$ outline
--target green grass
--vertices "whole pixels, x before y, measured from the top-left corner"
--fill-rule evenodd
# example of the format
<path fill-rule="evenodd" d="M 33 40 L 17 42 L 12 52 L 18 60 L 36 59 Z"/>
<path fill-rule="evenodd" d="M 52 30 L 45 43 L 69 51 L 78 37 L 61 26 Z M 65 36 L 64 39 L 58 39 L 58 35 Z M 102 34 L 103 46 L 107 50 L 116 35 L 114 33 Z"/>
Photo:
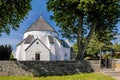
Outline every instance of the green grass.
<path fill-rule="evenodd" d="M 24 76 L 0 76 L 0 80 L 116 80 L 108 76 L 104 75 L 100 73 L 82 73 L 84 74 L 79 74 L 64 76 L 54 76 L 42 77 L 38 77 Z"/>

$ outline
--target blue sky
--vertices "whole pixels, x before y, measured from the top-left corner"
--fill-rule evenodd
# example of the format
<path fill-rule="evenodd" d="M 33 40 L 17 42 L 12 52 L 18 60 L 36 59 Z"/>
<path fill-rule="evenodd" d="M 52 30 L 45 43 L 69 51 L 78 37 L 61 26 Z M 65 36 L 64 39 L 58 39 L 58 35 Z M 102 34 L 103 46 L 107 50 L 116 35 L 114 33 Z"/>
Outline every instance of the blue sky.
<path fill-rule="evenodd" d="M 21 41 L 23 37 L 23 33 L 25 32 L 28 27 L 31 27 L 29 26 L 39 18 L 40 14 L 44 15 L 43 16 L 47 21 L 51 26 L 52 24 L 52 28 L 53 27 L 58 31 L 59 28 L 57 27 L 56 26 L 55 22 L 51 20 L 50 21 L 50 16 L 52 13 L 47 11 L 46 5 L 46 1 L 48 0 L 32 0 L 31 4 L 32 8 L 31 12 L 30 10 L 29 12 L 28 19 L 25 19 L 25 21 L 22 21 L 24 22 L 20 24 L 20 29 L 19 27 L 17 31 L 14 31 L 12 29 L 10 35 L 7 35 L 3 33 L 1 37 L 0 38 L 0 45 L 10 44 L 13 48 L 15 51 L 16 45 L 17 44 Z M 120 24 L 116 25 L 119 26 Z M 61 36 L 60 37 L 61 39 Z"/>
<path fill-rule="evenodd" d="M 34 23 L 39 17 L 41 13 L 43 16 L 47 21 L 51 26 L 52 24 L 52 28 L 53 27 L 58 31 L 59 28 L 57 27 L 56 26 L 55 22 L 51 20 L 50 21 L 50 16 L 52 13 L 47 11 L 46 5 L 46 1 L 48 0 L 32 0 L 31 5 L 32 5 L 32 9 L 33 10 L 29 11 L 28 19 L 25 19 L 25 21 L 22 21 L 24 22 L 20 24 L 20 29 L 19 27 L 17 31 L 14 31 L 12 29 L 10 35 L 6 35 L 4 32 L 0 38 L 0 45 L 4 44 L 8 44 L 12 45 L 12 46 L 15 51 L 16 45 L 16 44 L 20 42 L 21 41 L 23 37 L 23 33 L 25 32 L 28 27 L 30 27 L 31 24 Z"/>

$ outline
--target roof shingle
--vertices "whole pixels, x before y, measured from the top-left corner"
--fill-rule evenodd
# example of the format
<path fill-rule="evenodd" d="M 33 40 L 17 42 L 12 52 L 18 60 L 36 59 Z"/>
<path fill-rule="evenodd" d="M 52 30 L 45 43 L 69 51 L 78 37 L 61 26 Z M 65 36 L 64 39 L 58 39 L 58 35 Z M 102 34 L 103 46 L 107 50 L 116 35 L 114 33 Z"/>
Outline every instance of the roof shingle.
<path fill-rule="evenodd" d="M 48 22 L 44 19 L 42 15 L 41 15 L 39 19 L 29 27 L 26 31 L 26 32 L 33 31 L 49 31 L 56 32 L 57 33 L 55 29 L 50 26 Z"/>

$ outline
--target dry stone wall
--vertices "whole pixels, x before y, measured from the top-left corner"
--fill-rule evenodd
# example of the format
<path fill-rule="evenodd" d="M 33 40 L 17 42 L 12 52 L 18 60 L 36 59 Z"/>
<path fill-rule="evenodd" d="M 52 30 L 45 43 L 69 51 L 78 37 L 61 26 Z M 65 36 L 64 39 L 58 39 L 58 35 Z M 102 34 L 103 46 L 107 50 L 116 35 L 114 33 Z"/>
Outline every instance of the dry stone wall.
<path fill-rule="evenodd" d="M 89 61 L 82 60 L 80 61 L 50 61 L 52 62 L 46 61 L 0 61 L 0 76 L 24 76 L 22 75 L 27 76 L 45 76 L 60 75 L 67 75 L 74 74 L 78 73 L 87 72 L 99 71 L 100 69 L 100 63 L 99 59 L 98 61 L 93 61 L 95 60 Z"/>

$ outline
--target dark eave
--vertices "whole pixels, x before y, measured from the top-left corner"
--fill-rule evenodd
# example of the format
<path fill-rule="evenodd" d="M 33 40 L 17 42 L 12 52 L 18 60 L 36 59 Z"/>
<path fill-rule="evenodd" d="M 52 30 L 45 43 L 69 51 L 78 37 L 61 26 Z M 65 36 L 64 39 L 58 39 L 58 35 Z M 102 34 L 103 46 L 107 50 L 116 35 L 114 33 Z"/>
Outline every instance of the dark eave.
<path fill-rule="evenodd" d="M 28 36 L 25 40 L 24 44 L 30 44 L 32 41 L 34 37 L 32 35 L 28 35 Z"/>

